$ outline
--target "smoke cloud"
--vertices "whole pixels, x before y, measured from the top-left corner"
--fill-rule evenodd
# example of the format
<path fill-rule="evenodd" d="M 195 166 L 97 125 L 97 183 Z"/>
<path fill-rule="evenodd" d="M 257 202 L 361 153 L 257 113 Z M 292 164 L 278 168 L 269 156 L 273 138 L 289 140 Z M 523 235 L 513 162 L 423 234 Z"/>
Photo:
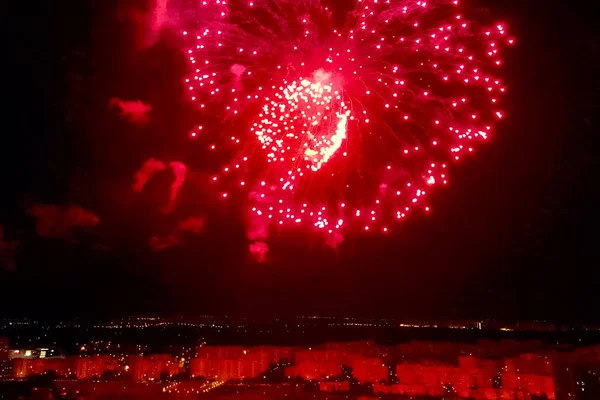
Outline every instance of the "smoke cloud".
<path fill-rule="evenodd" d="M 182 244 L 175 235 L 170 235 L 165 238 L 161 238 L 157 236 L 151 237 L 149 241 L 149 246 L 151 250 L 157 252 L 165 250 Z"/>
<path fill-rule="evenodd" d="M 155 175 L 160 172 L 164 171 L 168 167 L 161 161 L 157 160 L 153 158 L 149 158 L 142 166 L 134 175 L 133 191 L 137 193 L 142 192 L 147 182 Z"/>
<path fill-rule="evenodd" d="M 155 34 L 161 30 L 169 25 L 170 20 L 168 12 L 168 6 L 169 0 L 156 0 L 155 7 L 152 14 L 152 30 Z"/>
<path fill-rule="evenodd" d="M 152 110 L 152 106 L 144 103 L 140 100 L 128 101 L 117 98 L 111 98 L 109 103 L 111 107 L 119 109 L 119 115 L 132 124 L 140 126 L 146 125 L 150 119 L 149 115 Z"/>
<path fill-rule="evenodd" d="M 169 189 L 169 197 L 168 204 L 164 207 L 163 212 L 168 214 L 174 211 L 177 198 L 182 187 L 186 180 L 187 170 L 186 165 L 181 162 L 176 161 L 168 163 L 168 166 L 162 161 L 151 158 L 150 157 L 134 175 L 132 187 L 133 191 L 137 193 L 142 192 L 147 183 L 157 174 L 169 168 L 173 173 L 175 178 Z"/>
<path fill-rule="evenodd" d="M 266 243 L 261 241 L 257 241 L 252 243 L 249 245 L 249 251 L 251 255 L 257 262 L 262 263 L 266 261 L 266 256 L 268 252 L 268 247 Z"/>
<path fill-rule="evenodd" d="M 177 230 L 181 232 L 186 232 L 194 234 L 199 234 L 203 232 L 205 226 L 205 222 L 204 218 L 200 217 L 189 217 L 182 221 L 178 225 Z"/>
<path fill-rule="evenodd" d="M 39 236 L 50 238 L 59 238 L 67 236 L 77 229 L 91 228 L 97 226 L 101 220 L 95 214 L 80 207 L 75 205 L 67 206 L 36 204 L 28 210 L 28 214 L 36 218 L 36 231 Z"/>
<path fill-rule="evenodd" d="M 165 237 L 154 236 L 149 239 L 149 246 L 152 251 L 161 251 L 170 248 L 183 245 L 184 243 L 184 238 L 185 234 L 191 234 L 198 235 L 204 232 L 205 225 L 205 221 L 204 217 L 192 216 L 186 218 L 178 223 L 174 232 Z"/>
<path fill-rule="evenodd" d="M 147 7 L 138 7 L 141 5 L 132 5 L 131 2 L 123 2 L 117 12 L 118 18 L 134 25 L 137 38 L 136 45 L 140 51 L 154 46 L 159 41 L 161 32 L 165 29 L 176 28 L 180 20 L 179 16 L 181 9 L 177 7 L 169 7 L 171 0 L 146 0 Z"/>
<path fill-rule="evenodd" d="M 263 220 L 257 219 L 252 212 L 249 216 L 249 220 L 246 226 L 246 236 L 251 243 L 249 245 L 249 251 L 252 258 L 261 264 L 266 261 L 266 256 L 269 250 L 265 240 L 268 234 L 268 229 Z"/>
<path fill-rule="evenodd" d="M 334 249 L 337 249 L 339 245 L 343 243 L 344 238 L 342 234 L 338 232 L 334 232 L 326 235 L 325 241 L 326 245 Z"/>
<path fill-rule="evenodd" d="M 175 202 L 180 191 L 184 183 L 186 178 L 187 168 L 183 163 L 179 162 L 171 162 L 169 165 L 175 176 L 175 179 L 170 188 L 169 203 L 163 211 L 166 213 L 170 213 L 174 210 L 175 206 Z"/>

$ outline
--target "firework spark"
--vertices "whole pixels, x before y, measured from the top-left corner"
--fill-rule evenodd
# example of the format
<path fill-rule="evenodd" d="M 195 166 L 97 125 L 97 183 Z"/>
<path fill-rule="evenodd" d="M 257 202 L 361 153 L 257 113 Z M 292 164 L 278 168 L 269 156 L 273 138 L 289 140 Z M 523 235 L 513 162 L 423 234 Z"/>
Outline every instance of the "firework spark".
<path fill-rule="evenodd" d="M 249 223 L 266 231 L 284 225 L 309 226 L 333 236 L 330 243 L 342 243 L 342 230 L 389 233 L 392 220 L 402 220 L 415 210 L 431 211 L 426 198 L 434 187 L 448 184 L 449 167 L 494 135 L 495 124 L 505 116 L 499 105 L 507 89 L 499 76 L 502 48 L 513 43 L 504 24 L 484 21 L 482 16 L 455 0 L 416 1 L 400 0 L 359 0 L 344 29 L 335 29 L 330 9 L 316 0 L 254 0 L 242 1 L 206 0 L 202 2 L 203 17 L 184 32 L 190 73 L 185 80 L 191 101 L 197 105 L 201 122 L 190 134 L 192 139 L 206 142 L 208 152 L 220 151 L 233 156 L 210 180 L 218 187 L 224 201 L 237 194 L 247 198 Z"/>

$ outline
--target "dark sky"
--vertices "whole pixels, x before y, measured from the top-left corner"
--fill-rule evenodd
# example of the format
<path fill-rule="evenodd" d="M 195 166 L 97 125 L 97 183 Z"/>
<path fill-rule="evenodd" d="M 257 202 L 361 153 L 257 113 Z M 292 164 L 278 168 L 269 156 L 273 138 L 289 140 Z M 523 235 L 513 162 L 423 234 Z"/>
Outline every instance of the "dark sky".
<path fill-rule="evenodd" d="M 212 313 L 276 315 L 321 314 L 415 317 L 449 317 L 547 318 L 559 320 L 598 320 L 594 309 L 600 299 L 593 271 L 599 264 L 596 238 L 598 197 L 594 138 L 598 125 L 598 35 L 589 12 L 571 2 L 553 6 L 545 0 L 483 2 L 484 6 L 506 19 L 519 44 L 505 54 L 508 115 L 492 144 L 454 170 L 452 186 L 433 196 L 434 215 L 426 219 L 413 218 L 389 238 L 348 238 L 335 254 L 316 239 L 299 234 L 282 236 L 272 244 L 269 264 L 250 263 L 239 211 L 215 207 L 193 173 L 181 196 L 181 204 L 173 215 L 165 216 L 157 210 L 173 177 L 164 172 L 137 198 L 131 192 L 131 175 L 148 158 L 177 159 L 195 166 L 194 149 L 182 133 L 191 127 L 192 114 L 182 97 L 181 79 L 185 66 L 170 37 L 140 57 L 132 52 L 134 29 L 115 18 L 115 1 L 65 0 L 58 2 L 11 2 L 2 24 L 4 120 L 0 148 L 0 220 L 6 241 L 18 241 L 13 266 L 0 267 L 0 314 L 47 316 L 99 316 L 133 313 L 196 314 Z M 65 230 L 53 238 L 41 237 L 28 210 L 35 204 L 78 205 L 99 215 L 101 222 L 95 229 Z M 158 253 L 148 250 L 148 237 L 168 233 L 179 218 L 195 214 L 209 215 L 205 234 L 186 238 L 185 245 Z M 106 108 L 110 97 L 142 99 L 154 105 L 153 121 L 140 133 Z"/>

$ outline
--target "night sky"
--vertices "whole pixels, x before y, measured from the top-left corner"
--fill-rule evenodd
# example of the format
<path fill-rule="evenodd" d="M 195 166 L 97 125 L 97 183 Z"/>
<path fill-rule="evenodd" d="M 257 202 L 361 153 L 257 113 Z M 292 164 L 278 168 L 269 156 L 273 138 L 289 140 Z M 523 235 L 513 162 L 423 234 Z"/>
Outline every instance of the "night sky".
<path fill-rule="evenodd" d="M 569 2 L 554 6 L 543 0 L 481 2 L 504 20 L 518 39 L 518 46 L 506 52 L 507 116 L 492 143 L 454 169 L 450 188 L 437 190 L 432 198 L 433 215 L 412 218 L 390 237 L 348 238 L 335 252 L 313 236 L 296 233 L 283 234 L 272 243 L 268 264 L 249 261 L 240 207 L 218 205 L 202 182 L 203 163 L 186 135 L 194 116 L 183 96 L 182 77 L 186 67 L 173 35 L 167 33 L 157 45 L 142 53 L 134 51 L 135 29 L 131 21 L 120 17 L 115 0 L 64 0 L 57 2 L 11 2 L 1 24 L 4 50 L 2 142 L 0 146 L 0 224 L 3 228 L 0 262 L 0 315 L 49 317 L 99 317 L 135 313 L 173 314 L 324 315 L 419 317 L 541 318 L 559 320 L 598 320 L 594 309 L 600 299 L 593 271 L 599 264 L 597 245 L 597 162 L 592 138 L 597 134 L 600 61 L 597 32 L 590 12 Z M 131 193 L 132 175 L 147 158 L 183 161 L 191 167 L 175 212 L 167 216 L 160 212 L 173 176 L 166 171 L 149 183 L 142 194 Z M 65 223 L 50 231 L 36 223 L 35 210 L 41 204 L 63 207 L 59 211 L 79 206 L 100 218 L 98 226 L 73 227 Z M 196 214 L 207 218 L 204 233 L 186 235 L 183 245 L 158 252 L 149 249 L 149 237 L 168 235 L 179 219 Z M 142 99 L 153 105 L 152 120 L 143 128 L 132 127 L 107 106 L 110 98 Z"/>

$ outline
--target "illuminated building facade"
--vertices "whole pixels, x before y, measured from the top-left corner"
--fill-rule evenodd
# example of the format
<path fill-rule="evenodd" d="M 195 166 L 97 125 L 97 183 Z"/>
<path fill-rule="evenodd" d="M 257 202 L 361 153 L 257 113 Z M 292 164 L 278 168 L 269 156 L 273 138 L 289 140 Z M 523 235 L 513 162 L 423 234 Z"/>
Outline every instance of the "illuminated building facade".
<path fill-rule="evenodd" d="M 7 361 L 9 358 L 9 342 L 8 338 L 2 337 L 0 337 L 0 362 Z"/>
<path fill-rule="evenodd" d="M 69 357 L 65 358 L 39 358 L 35 359 L 19 358 L 12 360 L 13 366 L 12 370 L 14 378 L 25 378 L 31 376 L 42 374 L 48 371 L 54 371 L 59 377 L 66 378 L 70 378 L 76 376 L 77 367 L 79 358 L 77 357 Z"/>
<path fill-rule="evenodd" d="M 351 363 L 352 373 L 354 378 L 361 382 L 378 383 L 382 381 L 388 381 L 389 373 L 388 367 L 380 358 L 369 358 L 365 359 L 356 359 Z"/>
<path fill-rule="evenodd" d="M 342 381 L 340 382 L 320 382 L 319 385 L 319 390 L 323 392 L 348 392 L 350 389 L 350 382 L 348 381 Z"/>
<path fill-rule="evenodd" d="M 329 377 L 340 376 L 342 372 L 342 364 L 337 361 L 324 361 L 318 362 L 308 361 L 304 361 L 285 368 L 284 374 L 289 377 L 299 377 L 305 380 L 316 380 Z"/>
<path fill-rule="evenodd" d="M 11 377 L 11 372 L 12 368 L 9 359 L 9 342 L 8 338 L 0 337 L 0 380 L 7 379 Z"/>
<path fill-rule="evenodd" d="M 128 360 L 128 369 L 132 371 L 133 380 L 138 382 L 153 381 L 157 381 L 164 377 L 171 377 L 180 372 L 180 361 L 177 357 L 173 357 L 165 354 L 153 354 L 155 355 L 143 356 L 130 356 Z"/>
<path fill-rule="evenodd" d="M 117 359 L 111 356 L 105 355 L 107 356 L 96 356 L 76 358 L 75 363 L 75 372 L 77 379 L 84 380 L 99 377 L 106 371 L 115 371 L 119 369 L 119 364 Z"/>
<path fill-rule="evenodd" d="M 292 349 L 288 347 L 266 346 L 261 346 L 246 348 L 239 346 L 221 346 L 207 347 L 203 346 L 198 349 L 197 358 L 190 361 L 190 376 L 195 377 L 201 376 L 224 381 L 256 377 L 268 369 L 270 365 L 275 364 L 283 360 L 290 360 L 293 355 Z"/>

